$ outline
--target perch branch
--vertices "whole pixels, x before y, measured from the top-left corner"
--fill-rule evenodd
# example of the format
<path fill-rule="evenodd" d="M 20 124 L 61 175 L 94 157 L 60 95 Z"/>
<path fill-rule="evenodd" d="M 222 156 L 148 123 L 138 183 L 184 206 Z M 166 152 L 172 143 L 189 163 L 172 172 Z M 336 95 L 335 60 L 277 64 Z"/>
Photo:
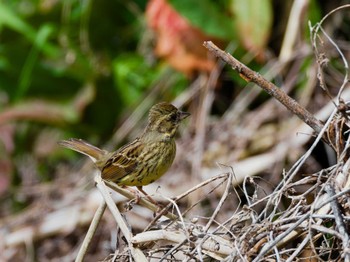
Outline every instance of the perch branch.
<path fill-rule="evenodd" d="M 166 210 L 163 212 L 158 212 L 159 207 L 147 200 L 141 197 L 138 203 L 138 204 L 149 209 L 155 213 L 157 213 L 160 217 L 163 216 L 163 215 L 172 220 L 176 220 L 177 218 L 177 216 L 171 213 Z M 121 187 L 114 183 L 109 181 L 104 181 L 105 184 L 109 187 L 115 191 L 119 193 L 125 197 L 129 199 L 133 199 L 135 197 L 130 191 L 126 189 Z"/>
<path fill-rule="evenodd" d="M 96 186 L 102 195 L 107 205 L 107 206 L 115 219 L 125 238 L 128 244 L 128 246 L 132 256 L 136 262 L 142 262 L 147 261 L 146 257 L 145 256 L 140 249 L 134 247 L 131 241 L 131 240 L 133 236 L 128 227 L 126 223 L 118 209 L 109 193 L 105 184 L 100 175 L 97 175 L 95 178 Z"/>

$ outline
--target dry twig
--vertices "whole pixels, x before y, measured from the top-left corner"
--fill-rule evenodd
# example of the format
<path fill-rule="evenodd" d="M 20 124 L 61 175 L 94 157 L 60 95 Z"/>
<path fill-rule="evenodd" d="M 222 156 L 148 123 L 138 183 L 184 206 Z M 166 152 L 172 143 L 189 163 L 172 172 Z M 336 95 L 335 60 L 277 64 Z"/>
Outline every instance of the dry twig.
<path fill-rule="evenodd" d="M 220 58 L 230 65 L 235 70 L 248 82 L 254 82 L 262 88 L 269 94 L 275 98 L 281 103 L 289 110 L 312 128 L 317 134 L 322 130 L 323 124 L 317 119 L 308 111 L 285 93 L 284 91 L 265 79 L 259 74 L 253 71 L 236 59 L 229 54 L 219 48 L 214 44 L 210 41 L 204 43 L 204 46 L 209 50 L 214 53 L 214 55 Z"/>

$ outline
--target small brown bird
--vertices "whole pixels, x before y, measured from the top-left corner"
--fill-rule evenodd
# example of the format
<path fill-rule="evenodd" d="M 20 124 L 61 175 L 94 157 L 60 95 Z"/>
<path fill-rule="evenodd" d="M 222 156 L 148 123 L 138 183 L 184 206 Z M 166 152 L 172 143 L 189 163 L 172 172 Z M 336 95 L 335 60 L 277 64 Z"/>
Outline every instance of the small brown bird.
<path fill-rule="evenodd" d="M 58 142 L 60 145 L 89 156 L 93 161 L 98 169 L 100 169 L 102 178 L 114 182 L 119 185 L 124 186 L 135 186 L 143 193 L 148 196 L 142 189 L 142 186 L 148 185 L 161 177 L 169 168 L 173 162 L 176 152 L 175 135 L 180 122 L 191 114 L 181 111 L 171 104 L 163 102 L 153 106 L 150 110 L 148 118 L 148 124 L 142 134 L 133 141 L 127 144 L 114 152 L 109 152 L 98 148 L 80 139 L 71 139 Z"/>

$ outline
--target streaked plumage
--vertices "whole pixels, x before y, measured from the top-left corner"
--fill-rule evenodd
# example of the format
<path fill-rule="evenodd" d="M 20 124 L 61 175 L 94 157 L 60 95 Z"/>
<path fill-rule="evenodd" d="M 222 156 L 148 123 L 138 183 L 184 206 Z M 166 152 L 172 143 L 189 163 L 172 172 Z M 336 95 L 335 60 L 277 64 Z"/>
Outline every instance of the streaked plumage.
<path fill-rule="evenodd" d="M 169 168 L 173 162 L 176 153 L 175 136 L 179 123 L 190 114 L 183 112 L 168 103 L 164 102 L 154 105 L 151 109 L 149 113 L 148 125 L 139 137 L 112 153 L 100 149 L 80 139 L 72 139 L 60 141 L 59 144 L 63 146 L 86 155 L 90 157 L 101 171 L 102 178 L 124 186 L 138 186 L 142 191 L 142 186 L 150 184 L 162 176 Z"/>

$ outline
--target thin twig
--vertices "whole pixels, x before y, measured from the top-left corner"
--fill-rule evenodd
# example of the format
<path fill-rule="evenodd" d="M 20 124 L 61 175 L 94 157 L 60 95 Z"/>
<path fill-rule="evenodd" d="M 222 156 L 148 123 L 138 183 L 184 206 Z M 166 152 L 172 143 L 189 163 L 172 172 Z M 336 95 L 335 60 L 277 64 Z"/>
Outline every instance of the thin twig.
<path fill-rule="evenodd" d="M 305 15 L 307 14 L 306 10 L 308 5 L 308 1 L 304 0 L 301 0 L 297 1 L 293 1 L 293 3 L 289 16 L 287 27 L 285 30 L 285 34 L 283 40 L 282 46 L 280 52 L 279 59 L 282 61 L 286 61 L 290 59 L 295 51 L 295 44 L 297 40 L 300 33 L 300 29 L 302 26 L 301 24 L 304 19 Z"/>
<path fill-rule="evenodd" d="M 302 252 L 304 248 L 307 244 L 310 241 L 309 236 L 306 236 L 297 248 L 290 256 L 286 261 L 286 262 L 290 262 L 295 261 L 295 257 L 300 253 Z"/>
<path fill-rule="evenodd" d="M 281 195 L 276 193 L 279 192 L 283 192 L 283 190 L 293 179 L 297 174 L 300 169 L 305 162 L 310 156 L 313 151 L 316 147 L 322 138 L 324 133 L 325 133 L 327 128 L 330 124 L 333 118 L 337 111 L 337 109 L 335 108 L 326 123 L 322 128 L 319 133 L 312 145 L 308 150 L 292 167 L 288 173 L 285 179 L 284 178 L 278 186 L 277 186 L 275 190 L 276 194 L 271 194 L 271 197 L 268 202 L 267 206 L 271 205 L 272 201 L 276 201 L 276 197 L 282 198 L 281 197 Z M 266 207 L 264 212 L 261 212 L 260 217 L 267 212 L 267 211 Z M 270 219 L 272 220 L 273 219 L 273 215 L 270 215 Z M 277 207 L 277 205 L 273 205 L 275 210 Z M 270 213 L 271 214 L 273 214 L 274 211 Z"/>
<path fill-rule="evenodd" d="M 341 239 L 343 243 L 343 248 L 344 252 L 343 257 L 344 257 L 344 261 L 349 262 L 350 260 L 350 255 L 349 251 L 350 249 L 349 244 L 349 240 L 350 238 L 346 228 L 346 226 L 343 219 L 343 216 L 339 208 L 339 205 L 336 199 L 335 199 L 330 202 L 330 204 L 335 218 L 335 222 L 337 226 L 339 232 L 341 236 Z M 329 197 L 333 197 L 336 193 L 334 188 L 329 184 L 327 184 L 325 188 L 326 191 L 329 196 Z"/>
<path fill-rule="evenodd" d="M 132 256 L 136 262 L 146 262 L 147 260 L 145 256 L 141 250 L 137 248 L 134 247 L 131 240 L 133 236 L 128 227 L 122 216 L 110 195 L 105 184 L 100 175 L 95 176 L 96 187 L 98 188 L 102 195 L 109 209 L 117 223 L 123 234 L 128 244 L 128 246 Z"/>
<path fill-rule="evenodd" d="M 203 232 L 205 232 L 207 233 L 215 218 L 221 209 L 229 194 L 229 190 L 232 186 L 233 172 L 234 171 L 230 172 L 226 182 L 226 187 L 224 192 L 216 208 L 205 227 L 204 226 Z M 203 238 L 197 246 L 197 248 L 193 250 L 195 251 L 196 249 L 198 256 L 202 257 L 202 247 L 205 242 L 210 238 L 210 234 L 205 235 Z"/>
<path fill-rule="evenodd" d="M 77 256 L 75 260 L 75 262 L 82 262 L 85 256 L 90 244 L 92 239 L 100 222 L 104 212 L 106 208 L 106 202 L 103 200 L 99 206 L 95 213 L 92 221 L 90 225 L 87 233 L 80 248 Z"/>
<path fill-rule="evenodd" d="M 202 187 L 203 187 L 212 182 L 219 179 L 227 179 L 228 174 L 226 172 L 225 174 L 221 174 L 211 178 L 197 185 L 183 193 L 174 198 L 174 203 L 176 203 L 188 195 Z M 172 203 L 169 203 L 166 207 L 161 210 L 149 224 L 143 231 L 144 232 L 150 229 L 155 222 L 158 221 L 159 218 L 172 207 Z"/>
<path fill-rule="evenodd" d="M 215 210 L 210 218 L 210 219 L 206 225 L 204 229 L 205 232 L 207 232 L 212 224 L 212 223 L 217 215 L 221 209 L 229 194 L 229 191 L 232 186 L 233 173 L 230 172 L 228 177 L 225 190 Z"/>

